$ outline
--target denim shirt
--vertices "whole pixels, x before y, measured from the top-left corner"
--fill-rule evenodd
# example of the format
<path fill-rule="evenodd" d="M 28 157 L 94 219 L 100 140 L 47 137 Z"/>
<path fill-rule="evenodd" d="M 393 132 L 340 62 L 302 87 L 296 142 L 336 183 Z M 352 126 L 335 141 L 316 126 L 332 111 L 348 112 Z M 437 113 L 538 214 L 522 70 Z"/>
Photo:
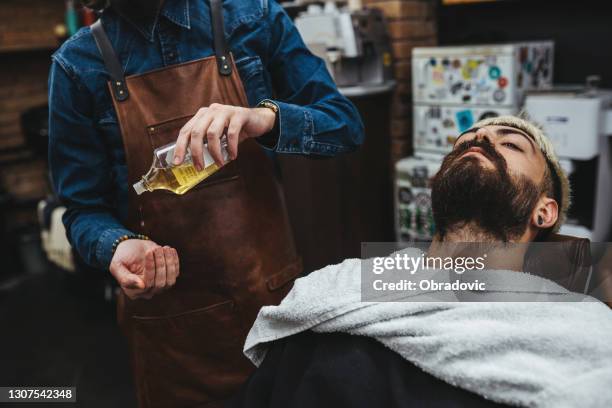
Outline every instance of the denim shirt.
<path fill-rule="evenodd" d="M 89 265 L 107 270 L 112 257 L 113 244 L 120 236 L 133 234 L 124 227 L 127 216 L 128 188 L 126 160 L 117 118 L 107 86 L 109 77 L 90 30 L 87 26 L 68 39 L 53 56 L 49 80 L 50 137 L 49 162 L 55 190 L 67 209 L 63 219 L 69 240 L 78 253 Z M 253 107 L 266 98 L 279 106 L 277 144 L 261 144 L 278 153 L 306 154 L 329 156 L 354 150 L 363 140 L 363 124 L 353 104 L 339 93 L 323 62 L 308 51 L 292 22 L 279 4 L 272 0 L 225 0 L 223 4 L 226 37 L 245 88 L 249 104 Z M 102 22 L 127 76 L 214 55 L 209 2 L 204 0 L 166 0 L 154 22 L 132 21 L 119 16 L 112 8 L 103 12 Z"/>

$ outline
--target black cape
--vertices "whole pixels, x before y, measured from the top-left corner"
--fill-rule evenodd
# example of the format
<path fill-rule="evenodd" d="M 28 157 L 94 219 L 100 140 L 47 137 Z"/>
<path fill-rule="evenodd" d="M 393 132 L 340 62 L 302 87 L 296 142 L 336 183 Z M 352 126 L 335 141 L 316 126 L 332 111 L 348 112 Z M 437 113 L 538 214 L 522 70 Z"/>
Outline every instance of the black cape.
<path fill-rule="evenodd" d="M 234 408 L 259 408 L 364 407 L 426 407 L 465 408 L 504 407 L 470 392 L 453 386 L 426 373 L 374 339 L 340 333 L 321 334 L 308 331 L 274 342 L 271 346 L 263 362 L 227 406 Z"/>

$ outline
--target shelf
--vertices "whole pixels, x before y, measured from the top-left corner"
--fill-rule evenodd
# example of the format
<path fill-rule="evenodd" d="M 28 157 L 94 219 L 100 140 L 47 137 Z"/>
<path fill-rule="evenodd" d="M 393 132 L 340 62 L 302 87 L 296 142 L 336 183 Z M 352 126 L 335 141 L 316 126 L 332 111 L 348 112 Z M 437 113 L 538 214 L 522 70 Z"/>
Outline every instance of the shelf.
<path fill-rule="evenodd" d="M 0 167 L 8 166 L 25 162 L 32 159 L 37 156 L 29 149 L 25 147 L 17 147 L 12 149 L 0 150 Z"/>
<path fill-rule="evenodd" d="M 57 26 L 64 23 L 66 19 L 65 14 L 66 8 L 65 1 L 57 0 L 1 0 L 0 11 L 0 54 L 39 51 L 50 51 L 58 47 L 55 30 Z"/>
<path fill-rule="evenodd" d="M 57 41 L 52 44 L 26 44 L 4 45 L 0 45 L 0 54 L 16 53 L 29 52 L 38 52 L 47 51 L 51 52 L 58 48 Z"/>

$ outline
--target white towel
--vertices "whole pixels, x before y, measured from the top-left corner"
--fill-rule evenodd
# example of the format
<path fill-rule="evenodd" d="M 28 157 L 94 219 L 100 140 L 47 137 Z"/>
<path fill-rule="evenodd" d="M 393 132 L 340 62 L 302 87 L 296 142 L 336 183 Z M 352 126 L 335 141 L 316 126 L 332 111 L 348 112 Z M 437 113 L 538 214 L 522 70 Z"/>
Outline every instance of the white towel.
<path fill-rule="evenodd" d="M 542 292 L 568 302 L 419 302 L 419 296 L 429 296 L 423 293 L 415 295 L 410 302 L 361 302 L 360 285 L 360 259 L 349 259 L 340 264 L 326 267 L 296 281 L 294 287 L 280 305 L 263 307 L 246 340 L 243 352 L 256 366 L 263 362 L 269 342 L 311 329 L 316 332 L 341 332 L 374 338 L 423 370 L 451 384 L 476 393 L 488 399 L 517 406 L 536 407 L 612 407 L 612 312 L 602 303 L 570 293 L 552 282 L 524 273 L 509 271 L 479 271 L 497 281 L 515 282 L 517 287 L 535 282 Z"/>

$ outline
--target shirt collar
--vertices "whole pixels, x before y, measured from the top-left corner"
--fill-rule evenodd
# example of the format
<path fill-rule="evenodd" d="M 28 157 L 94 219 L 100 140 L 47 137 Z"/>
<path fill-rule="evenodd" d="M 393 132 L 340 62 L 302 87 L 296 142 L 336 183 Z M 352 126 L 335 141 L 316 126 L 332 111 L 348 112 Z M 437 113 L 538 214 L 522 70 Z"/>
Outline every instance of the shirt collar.
<path fill-rule="evenodd" d="M 151 19 L 145 20 L 139 20 L 124 16 L 123 17 L 135 27 L 148 41 L 153 42 L 154 40 L 154 32 L 160 16 L 161 15 L 165 17 L 171 22 L 186 29 L 190 29 L 190 23 L 189 0 L 165 0 L 159 13 Z"/>

